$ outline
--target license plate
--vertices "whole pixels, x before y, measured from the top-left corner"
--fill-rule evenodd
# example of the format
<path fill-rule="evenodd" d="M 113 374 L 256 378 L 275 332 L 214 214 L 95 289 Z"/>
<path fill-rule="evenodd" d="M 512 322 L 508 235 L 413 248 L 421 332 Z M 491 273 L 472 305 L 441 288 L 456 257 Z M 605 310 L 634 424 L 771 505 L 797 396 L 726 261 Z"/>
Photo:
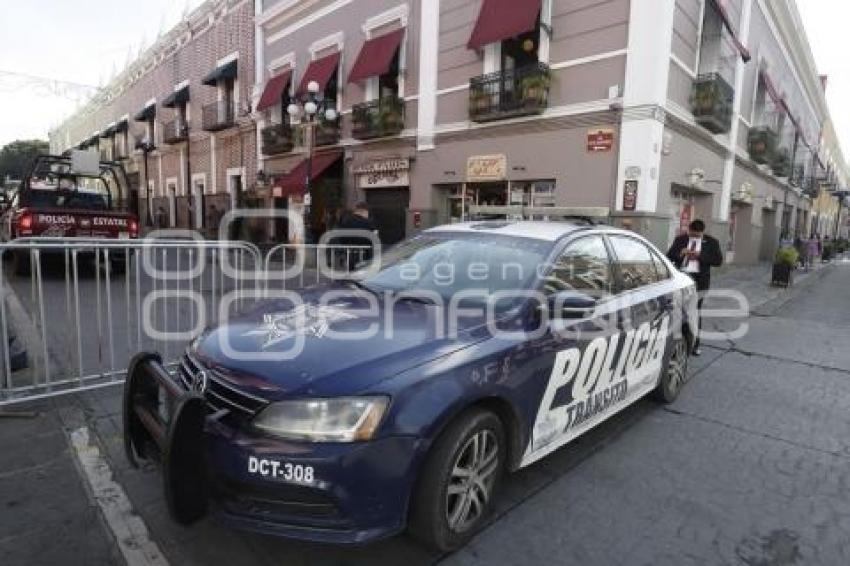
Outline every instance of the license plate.
<path fill-rule="evenodd" d="M 253 475 L 257 475 L 268 478 L 279 479 L 289 482 L 304 484 L 312 484 L 315 480 L 313 467 L 308 465 L 296 464 L 271 459 L 259 458 L 251 455 L 248 459 L 248 472 Z"/>

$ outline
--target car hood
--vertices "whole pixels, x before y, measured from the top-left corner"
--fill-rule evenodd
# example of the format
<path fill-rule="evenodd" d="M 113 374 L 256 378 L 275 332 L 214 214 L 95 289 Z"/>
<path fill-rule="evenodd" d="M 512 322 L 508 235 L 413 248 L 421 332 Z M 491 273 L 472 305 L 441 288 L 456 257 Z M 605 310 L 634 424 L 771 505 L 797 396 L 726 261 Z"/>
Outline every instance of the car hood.
<path fill-rule="evenodd" d="M 358 393 L 391 376 L 467 347 L 490 336 L 483 318 L 465 317 L 459 320 L 456 332 L 446 333 L 443 307 L 411 301 L 385 302 L 379 298 L 370 313 L 369 294 L 344 287 L 326 287 L 309 290 L 301 294 L 302 303 L 294 307 L 291 301 L 277 300 L 266 302 L 248 312 L 205 332 L 194 344 L 193 356 L 233 384 L 272 400 L 292 396 L 332 396 Z M 333 300 L 320 302 L 325 292 L 332 289 L 338 294 Z"/>

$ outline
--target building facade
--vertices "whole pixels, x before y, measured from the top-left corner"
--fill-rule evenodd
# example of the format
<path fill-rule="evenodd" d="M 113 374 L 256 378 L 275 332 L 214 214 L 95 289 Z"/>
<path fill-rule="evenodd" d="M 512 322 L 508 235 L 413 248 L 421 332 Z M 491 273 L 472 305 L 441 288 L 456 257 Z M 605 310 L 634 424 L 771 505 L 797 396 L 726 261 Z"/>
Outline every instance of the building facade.
<path fill-rule="evenodd" d="M 200 229 L 211 235 L 217 230 L 218 220 L 224 212 L 236 206 L 250 206 L 256 190 L 256 144 L 255 125 L 250 115 L 250 98 L 253 85 L 255 45 L 253 39 L 254 3 L 250 0 L 210 0 L 191 13 L 179 24 L 160 38 L 84 107 L 51 132 L 51 150 L 58 153 L 74 148 L 98 150 L 104 160 L 120 161 L 128 172 L 131 188 L 131 199 L 141 218 L 155 226 Z"/>
<path fill-rule="evenodd" d="M 847 167 L 832 128 L 823 89 L 794 3 L 757 0 L 612 0 L 590 3 L 583 0 L 408 0 L 257 0 L 257 71 L 254 95 L 260 150 L 258 163 L 280 205 L 303 211 L 304 165 L 309 153 L 298 140 L 299 117 L 291 118 L 285 110 L 322 68 L 321 93 L 341 115 L 340 121 L 316 127 L 332 134 L 313 146 L 315 183 L 310 195 L 314 220 L 327 224 L 335 209 L 362 200 L 368 202 L 386 242 L 419 229 L 464 218 L 519 215 L 547 217 L 546 211 L 601 216 L 638 231 L 665 247 L 692 218 L 704 218 L 733 261 L 747 263 L 771 257 L 782 235 L 808 235 L 838 221 L 839 202 L 832 192 L 847 186 Z M 317 218 L 316 198 L 324 198 L 325 218 Z M 334 199 L 316 196 L 327 185 Z"/>
<path fill-rule="evenodd" d="M 694 218 L 704 218 L 732 262 L 747 263 L 770 258 L 782 238 L 847 231 L 842 196 L 848 184 L 848 168 L 833 128 L 824 95 L 827 81 L 818 75 L 794 1 L 732 0 L 415 0 L 210 0 L 151 48 L 94 101 L 51 134 L 54 150 L 92 146 L 124 160 L 137 180 L 139 208 L 147 211 L 145 180 L 151 188 L 151 209 L 173 226 L 209 226 L 211 216 L 237 205 L 273 208 L 268 221 L 253 227 L 256 237 L 278 241 L 303 241 L 306 235 L 274 213 L 285 210 L 305 217 L 314 236 L 335 225 L 346 208 L 365 200 L 386 244 L 430 226 L 469 218 L 593 216 L 636 230 L 664 247 Z"/>

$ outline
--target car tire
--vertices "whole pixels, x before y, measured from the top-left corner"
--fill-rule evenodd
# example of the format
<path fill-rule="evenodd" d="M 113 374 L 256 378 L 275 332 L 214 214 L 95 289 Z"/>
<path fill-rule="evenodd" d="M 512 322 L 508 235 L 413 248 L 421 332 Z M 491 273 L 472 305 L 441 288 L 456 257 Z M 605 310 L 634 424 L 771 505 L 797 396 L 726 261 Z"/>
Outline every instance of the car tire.
<path fill-rule="evenodd" d="M 653 397 L 658 401 L 665 404 L 674 403 L 688 379 L 688 369 L 690 353 L 690 343 L 685 335 L 681 334 L 673 337 L 658 385 L 653 392 Z"/>
<path fill-rule="evenodd" d="M 422 469 L 420 479 L 412 497 L 409 529 L 414 538 L 434 549 L 445 552 L 455 550 L 464 544 L 484 525 L 501 481 L 507 455 L 504 428 L 499 418 L 492 412 L 480 408 L 465 413 L 451 424 L 439 437 L 432 448 Z"/>

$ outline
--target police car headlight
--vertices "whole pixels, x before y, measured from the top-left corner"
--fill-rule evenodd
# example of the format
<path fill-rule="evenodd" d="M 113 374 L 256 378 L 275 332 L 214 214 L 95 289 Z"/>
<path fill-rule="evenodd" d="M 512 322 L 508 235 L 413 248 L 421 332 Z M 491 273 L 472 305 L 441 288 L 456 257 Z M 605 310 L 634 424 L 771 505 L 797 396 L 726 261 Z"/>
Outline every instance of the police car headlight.
<path fill-rule="evenodd" d="M 371 439 L 378 427 L 388 405 L 388 399 L 384 397 L 357 397 L 349 398 L 317 399 L 279 402 L 271 405 L 262 411 L 253 421 L 253 426 L 260 431 L 287 439 L 317 442 L 348 442 L 363 441 Z"/>

